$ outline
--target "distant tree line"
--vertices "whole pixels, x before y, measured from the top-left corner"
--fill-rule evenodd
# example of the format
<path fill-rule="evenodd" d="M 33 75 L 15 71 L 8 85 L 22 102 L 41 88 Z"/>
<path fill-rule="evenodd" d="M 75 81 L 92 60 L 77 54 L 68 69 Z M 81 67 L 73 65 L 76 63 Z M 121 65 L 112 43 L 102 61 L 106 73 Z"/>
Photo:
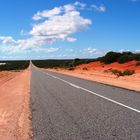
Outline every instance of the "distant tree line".
<path fill-rule="evenodd" d="M 32 61 L 34 65 L 38 66 L 36 67 L 45 68 L 59 68 L 57 67 L 61 68 L 65 68 L 71 70 L 78 65 L 83 64 L 84 64 L 95 61 L 94 59 L 83 59 L 75 58 L 77 59 L 72 59 L 58 60 L 34 60 Z"/>
<path fill-rule="evenodd" d="M 105 55 L 105 56 L 94 59 L 80 59 L 78 58 L 74 59 L 60 60 L 52 60 L 54 59 L 48 60 L 34 60 L 32 61 L 34 65 L 38 66 L 36 67 L 45 68 L 65 68 L 71 70 L 75 69 L 73 68 L 81 64 L 87 64 L 91 62 L 98 61 L 103 62 L 101 63 L 109 64 L 115 62 L 117 62 L 121 64 L 124 63 L 128 62 L 133 60 L 140 61 L 140 53 L 125 52 L 119 53 L 121 52 L 115 52 L 111 51 L 109 52 Z"/>
<path fill-rule="evenodd" d="M 22 70 L 26 69 L 29 65 L 29 61 L 0 61 L 0 64 L 4 64 L 2 65 L 0 65 L 0 71 L 4 71 L 15 70 Z"/>

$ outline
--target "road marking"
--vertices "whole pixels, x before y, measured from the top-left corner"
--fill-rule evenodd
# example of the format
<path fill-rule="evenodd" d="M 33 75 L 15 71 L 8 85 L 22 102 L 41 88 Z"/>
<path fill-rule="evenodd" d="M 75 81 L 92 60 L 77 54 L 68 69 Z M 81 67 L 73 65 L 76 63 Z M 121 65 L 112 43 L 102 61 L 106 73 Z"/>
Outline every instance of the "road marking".
<path fill-rule="evenodd" d="M 70 85 L 71 86 L 82 90 L 97 96 L 109 101 L 116 104 L 124 107 L 131 110 L 136 112 L 139 113 L 140 113 L 140 110 L 138 110 L 136 109 L 121 103 L 114 100 L 106 97 L 94 92 L 87 89 L 79 86 L 67 81 L 60 78 L 52 75 L 46 72 L 42 71 L 38 69 L 40 72 L 45 74 L 51 77 L 59 80 Z"/>
<path fill-rule="evenodd" d="M 76 88 L 80 89 L 82 88 L 77 85 L 70 83 L 69 83 L 71 86 Z"/>

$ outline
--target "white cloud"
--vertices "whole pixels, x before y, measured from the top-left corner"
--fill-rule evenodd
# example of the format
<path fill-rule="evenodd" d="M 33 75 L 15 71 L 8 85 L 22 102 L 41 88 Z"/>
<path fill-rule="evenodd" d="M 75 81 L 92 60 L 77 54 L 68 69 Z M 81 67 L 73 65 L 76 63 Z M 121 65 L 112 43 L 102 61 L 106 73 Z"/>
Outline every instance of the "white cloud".
<path fill-rule="evenodd" d="M 76 2 L 72 4 L 68 4 L 63 6 L 52 8 L 54 9 L 50 10 L 39 11 L 35 14 L 34 15 L 32 18 L 34 20 L 40 20 L 44 18 L 51 18 L 58 15 L 62 15 L 61 14 L 73 11 L 76 11 L 78 9 L 84 9 L 86 5 L 87 4 L 82 3 L 77 1 L 78 2 Z"/>
<path fill-rule="evenodd" d="M 64 12 L 69 12 L 77 10 L 76 9 L 74 5 L 70 4 L 66 5 L 65 4 L 63 8 Z"/>
<path fill-rule="evenodd" d="M 117 52 L 121 52 L 120 53 L 124 52 L 124 49 L 121 49 Z"/>
<path fill-rule="evenodd" d="M 59 51 L 60 48 L 51 47 L 47 48 L 41 47 L 43 48 L 37 47 L 32 51 L 36 52 L 40 52 L 51 53 Z"/>
<path fill-rule="evenodd" d="M 105 5 L 101 4 L 102 5 L 98 6 L 94 4 L 90 6 L 92 7 L 91 8 L 96 11 L 101 12 L 106 12 L 106 8 Z"/>
<path fill-rule="evenodd" d="M 16 41 L 10 36 L 0 36 L 0 42 L 1 40 L 3 44 L 11 45 L 15 45 L 16 43 Z"/>
<path fill-rule="evenodd" d="M 83 9 L 87 6 L 85 5 L 87 4 L 76 1 L 74 4 L 74 5 L 80 7 L 78 8 Z"/>
<path fill-rule="evenodd" d="M 59 48 L 54 48 L 53 47 L 45 49 L 48 53 L 53 52 L 55 52 L 59 50 Z"/>
<path fill-rule="evenodd" d="M 91 20 L 83 18 L 84 17 L 80 16 L 80 12 L 76 11 L 70 11 L 72 12 L 67 12 L 62 15 L 56 16 L 53 17 L 53 18 L 45 20 L 45 21 L 39 24 L 34 25 L 32 30 L 30 32 L 31 35 L 34 36 L 42 36 L 46 37 L 46 39 L 50 42 L 52 42 L 61 39 L 63 40 L 64 39 L 70 35 L 76 32 L 78 32 L 82 30 L 86 27 L 91 24 Z"/>
<path fill-rule="evenodd" d="M 70 42 L 72 42 L 76 41 L 76 39 L 69 37 L 71 35 L 77 32 L 82 31 L 86 29 L 88 25 L 92 24 L 92 21 L 83 17 L 80 15 L 80 11 L 77 9 L 83 9 L 86 5 L 82 3 L 78 2 L 75 2 L 75 3 L 62 6 L 58 7 L 56 7 L 50 10 L 46 10 L 39 12 L 38 12 L 33 16 L 33 20 L 38 20 L 38 22 L 34 24 L 31 30 L 28 34 L 30 35 L 30 37 L 26 39 L 14 40 L 12 37 L 8 36 L 9 37 L 4 36 L 0 36 L 0 41 L 6 46 L 10 46 L 14 47 L 14 45 L 16 49 L 18 48 L 21 50 L 28 50 L 37 48 L 37 47 L 52 43 L 58 40 L 65 40 L 65 39 Z M 23 33 L 23 31 L 20 32 Z"/>
<path fill-rule="evenodd" d="M 85 54 L 86 53 L 93 54 L 97 53 L 97 49 L 93 48 L 88 48 L 84 49 Z"/>
<path fill-rule="evenodd" d="M 84 55 L 89 56 L 100 55 L 102 55 L 107 54 L 105 53 L 109 51 L 107 50 L 100 50 L 95 48 L 89 47 L 90 48 L 86 48 L 81 51 Z"/>
<path fill-rule="evenodd" d="M 28 35 L 28 32 L 23 30 L 23 28 L 20 32 L 21 37 L 22 36 L 24 36 Z"/>
<path fill-rule="evenodd" d="M 67 40 L 69 42 L 74 42 L 78 40 L 76 38 L 68 37 Z"/>
<path fill-rule="evenodd" d="M 139 53 L 140 53 L 140 50 L 137 50 L 134 52 Z"/>
<path fill-rule="evenodd" d="M 34 20 L 39 20 L 43 18 L 49 18 L 60 14 L 62 9 L 61 7 L 56 7 L 51 10 L 45 10 L 41 12 L 40 11 L 35 14 L 32 18 Z"/>

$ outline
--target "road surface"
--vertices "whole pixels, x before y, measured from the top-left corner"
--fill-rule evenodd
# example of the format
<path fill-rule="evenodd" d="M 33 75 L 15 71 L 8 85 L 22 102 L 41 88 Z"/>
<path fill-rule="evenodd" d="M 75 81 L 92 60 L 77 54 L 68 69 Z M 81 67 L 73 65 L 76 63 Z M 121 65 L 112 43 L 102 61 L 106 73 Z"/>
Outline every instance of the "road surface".
<path fill-rule="evenodd" d="M 31 66 L 31 104 L 33 119 L 33 130 L 34 140 L 140 140 L 140 93 L 102 84 L 65 75 L 42 70 L 35 67 Z"/>

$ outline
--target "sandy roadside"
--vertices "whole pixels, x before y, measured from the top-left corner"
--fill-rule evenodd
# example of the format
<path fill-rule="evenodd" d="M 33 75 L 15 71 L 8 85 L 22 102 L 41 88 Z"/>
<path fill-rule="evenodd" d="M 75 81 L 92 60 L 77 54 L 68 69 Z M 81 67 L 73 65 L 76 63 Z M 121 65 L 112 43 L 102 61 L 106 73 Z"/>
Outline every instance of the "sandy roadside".
<path fill-rule="evenodd" d="M 102 71 L 97 70 L 91 71 L 93 70 L 88 70 L 88 71 L 76 69 L 76 70 L 71 71 L 63 69 L 47 69 L 47 70 L 60 73 L 72 76 L 81 78 L 94 81 L 99 82 L 105 84 L 111 85 L 124 88 L 137 91 L 140 91 L 140 73 L 137 73 L 131 76 L 125 76 L 117 78 L 116 76 L 110 73 L 106 73 Z"/>
<path fill-rule="evenodd" d="M 31 117 L 29 105 L 30 96 L 29 92 L 30 82 L 30 70 L 28 69 L 22 72 L 17 72 L 17 74 L 14 73 L 15 76 L 10 79 L 9 79 L 3 83 L 0 84 L 0 140 L 28 140 L 30 139 L 32 134 L 31 131 L 31 125 L 30 117 Z M 12 73 L 11 71 L 11 75 L 13 75 Z"/>

